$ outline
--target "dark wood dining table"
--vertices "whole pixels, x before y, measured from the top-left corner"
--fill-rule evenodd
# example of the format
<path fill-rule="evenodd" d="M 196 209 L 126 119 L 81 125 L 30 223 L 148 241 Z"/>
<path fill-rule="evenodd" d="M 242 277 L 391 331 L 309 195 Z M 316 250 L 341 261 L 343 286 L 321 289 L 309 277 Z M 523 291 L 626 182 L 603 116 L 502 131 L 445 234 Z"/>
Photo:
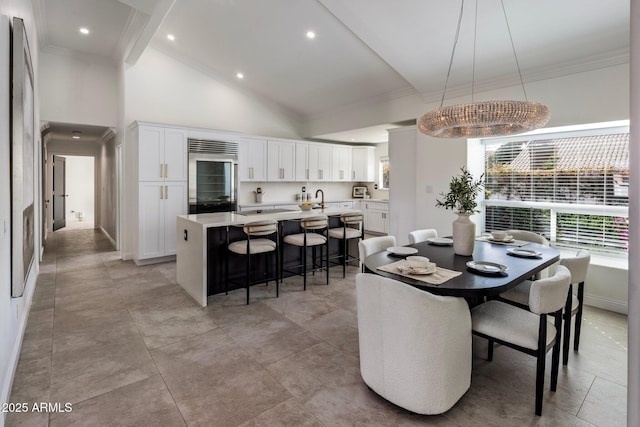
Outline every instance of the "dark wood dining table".
<path fill-rule="evenodd" d="M 509 255 L 507 249 L 515 247 L 502 244 L 498 244 L 482 241 L 476 241 L 473 256 L 461 256 L 455 254 L 452 246 L 439 246 L 424 242 L 407 246 L 418 249 L 417 255 L 426 257 L 441 267 L 463 273 L 439 285 L 434 285 L 397 274 L 379 270 L 378 267 L 390 264 L 402 258 L 394 255 L 387 251 L 380 252 L 369 255 L 364 261 L 365 271 L 394 279 L 438 295 L 464 297 L 477 299 L 499 294 L 513 287 L 553 264 L 559 260 L 559 251 L 553 248 L 533 243 L 528 243 L 520 248 L 534 250 L 540 254 L 538 258 L 525 258 Z M 467 268 L 466 263 L 471 260 L 496 263 L 506 266 L 507 270 L 500 274 L 481 274 Z"/>

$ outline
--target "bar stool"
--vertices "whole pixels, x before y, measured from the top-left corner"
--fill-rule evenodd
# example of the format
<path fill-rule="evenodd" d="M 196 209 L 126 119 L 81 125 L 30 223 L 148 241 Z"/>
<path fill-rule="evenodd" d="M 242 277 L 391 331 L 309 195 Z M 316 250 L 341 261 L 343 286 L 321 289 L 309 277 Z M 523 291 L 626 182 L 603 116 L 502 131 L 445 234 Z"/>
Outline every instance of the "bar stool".
<path fill-rule="evenodd" d="M 328 259 L 329 249 L 328 243 L 330 239 L 322 234 L 322 231 L 328 228 L 328 217 L 325 215 L 317 215 L 294 221 L 299 222 L 302 233 L 285 235 L 282 239 L 283 243 L 301 248 L 302 254 L 302 263 L 292 268 L 301 268 L 301 274 L 290 270 L 285 270 L 295 274 L 302 275 L 304 290 L 306 290 L 307 272 L 315 272 L 326 268 L 326 283 L 329 284 L 329 263 Z M 307 269 L 307 248 L 312 246 L 312 265 L 310 270 Z M 316 266 L 316 247 L 320 247 L 320 264 Z M 326 267 L 322 267 L 323 247 L 326 249 Z M 281 257 L 281 274 L 285 271 L 283 264 L 283 257 Z"/>
<path fill-rule="evenodd" d="M 329 228 L 326 234 L 328 237 L 341 240 L 343 244 L 343 254 L 332 258 L 342 258 L 343 274 L 343 278 L 346 277 L 346 266 L 348 262 L 360 261 L 359 257 L 349 255 L 349 239 L 356 239 L 362 240 L 364 236 L 363 225 L 363 214 L 358 212 L 359 213 L 348 213 L 340 215 L 340 220 L 343 227 Z"/>
<path fill-rule="evenodd" d="M 271 280 L 274 280 L 276 284 L 276 297 L 279 297 L 279 268 L 278 222 L 274 220 L 266 220 L 248 223 L 243 225 L 243 230 L 247 239 L 228 243 L 229 236 L 227 232 L 227 247 L 229 253 L 226 258 L 225 281 L 225 293 L 228 293 L 229 275 L 229 255 L 232 253 L 239 255 L 245 256 L 246 262 L 245 286 L 246 290 L 247 305 L 249 304 L 250 292 L 250 286 L 259 283 L 267 283 Z M 271 277 L 266 277 L 261 280 L 251 281 L 252 267 L 252 255 L 263 254 L 268 254 L 275 253 L 275 274 Z M 275 241 L 265 237 L 276 234 Z"/>

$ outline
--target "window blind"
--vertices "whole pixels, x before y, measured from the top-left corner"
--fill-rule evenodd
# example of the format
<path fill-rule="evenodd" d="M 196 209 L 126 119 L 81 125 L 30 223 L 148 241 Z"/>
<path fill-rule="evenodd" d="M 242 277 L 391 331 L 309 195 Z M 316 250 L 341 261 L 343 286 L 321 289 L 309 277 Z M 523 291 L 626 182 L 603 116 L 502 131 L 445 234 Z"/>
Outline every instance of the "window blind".
<path fill-rule="evenodd" d="M 628 231 L 627 214 L 620 215 L 620 208 L 628 209 L 629 157 L 628 149 L 629 141 L 628 129 L 617 131 L 593 130 L 589 133 L 562 133 L 515 138 L 485 142 L 485 231 L 514 228 L 536 232 L 563 246 L 588 247 L 598 250 L 611 251 L 623 251 L 627 249 Z M 616 214 L 602 214 L 609 206 Z M 519 207 L 513 207 L 513 202 L 518 202 Z"/>

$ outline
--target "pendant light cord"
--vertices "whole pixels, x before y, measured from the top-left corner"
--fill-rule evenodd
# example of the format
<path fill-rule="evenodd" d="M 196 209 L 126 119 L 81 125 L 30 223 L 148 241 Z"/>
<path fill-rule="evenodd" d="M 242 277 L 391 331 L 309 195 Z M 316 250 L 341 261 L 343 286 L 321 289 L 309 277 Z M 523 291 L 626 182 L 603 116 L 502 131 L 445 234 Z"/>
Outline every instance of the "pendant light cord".
<path fill-rule="evenodd" d="M 453 62 L 461 28 L 461 23 L 464 11 L 464 6 L 465 0 L 461 0 L 460 12 L 451 55 L 444 88 L 439 108 L 443 107 L 445 97 L 447 90 Z M 519 78 L 525 100 L 528 101 L 528 99 L 514 43 L 503 0 L 501 0 L 501 5 L 513 53 L 515 60 Z M 471 98 L 472 104 L 474 100 L 475 84 L 476 46 L 477 36 L 477 27 L 478 1 L 476 0 L 475 18 L 474 27 L 473 56 L 472 81 Z"/>
<path fill-rule="evenodd" d="M 464 8 L 464 0 L 462 0 L 461 5 L 459 17 L 456 31 L 454 41 L 453 47 L 451 55 L 447 74 L 443 94 L 441 100 L 440 107 L 438 108 L 442 108 L 444 101 L 448 85 L 448 83 L 452 67 L 452 65 L 459 36 Z"/>
<path fill-rule="evenodd" d="M 514 56 L 519 77 L 524 96 L 526 102 L 528 99 L 525 88 L 520 67 L 515 48 L 510 27 L 507 16 L 503 0 L 501 0 L 501 4 L 509 36 Z"/>

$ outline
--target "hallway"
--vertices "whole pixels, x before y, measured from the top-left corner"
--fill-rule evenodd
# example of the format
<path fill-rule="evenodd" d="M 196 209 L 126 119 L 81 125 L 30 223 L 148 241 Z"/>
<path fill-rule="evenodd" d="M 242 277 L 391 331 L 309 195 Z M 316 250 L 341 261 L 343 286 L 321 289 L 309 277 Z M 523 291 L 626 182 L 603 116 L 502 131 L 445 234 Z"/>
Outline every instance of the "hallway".
<path fill-rule="evenodd" d="M 322 275 L 312 279 L 305 293 L 298 279 L 286 279 L 276 300 L 274 285 L 252 287 L 251 306 L 244 305 L 244 290 L 211 297 L 209 308 L 198 307 L 175 283 L 175 262 L 140 267 L 122 260 L 99 230 L 70 230 L 49 234 L 10 401 L 14 402 L 72 403 L 71 413 L 44 413 L 8 414 L 7 425 L 65 426 L 74 425 L 247 425 L 457 425 L 474 426 L 497 425 L 569 425 L 624 426 L 626 421 L 627 316 L 586 307 L 580 354 L 572 353 L 568 367 L 561 369 L 557 393 L 548 392 L 548 370 L 542 419 L 533 415 L 535 358 L 498 346 L 492 364 L 484 360 L 486 346 L 475 340 L 472 387 L 454 408 L 440 416 L 414 416 L 386 402 L 368 390 L 360 378 L 354 284 L 355 268 L 342 280 L 340 267 L 332 269 L 330 286 L 322 285 Z"/>

